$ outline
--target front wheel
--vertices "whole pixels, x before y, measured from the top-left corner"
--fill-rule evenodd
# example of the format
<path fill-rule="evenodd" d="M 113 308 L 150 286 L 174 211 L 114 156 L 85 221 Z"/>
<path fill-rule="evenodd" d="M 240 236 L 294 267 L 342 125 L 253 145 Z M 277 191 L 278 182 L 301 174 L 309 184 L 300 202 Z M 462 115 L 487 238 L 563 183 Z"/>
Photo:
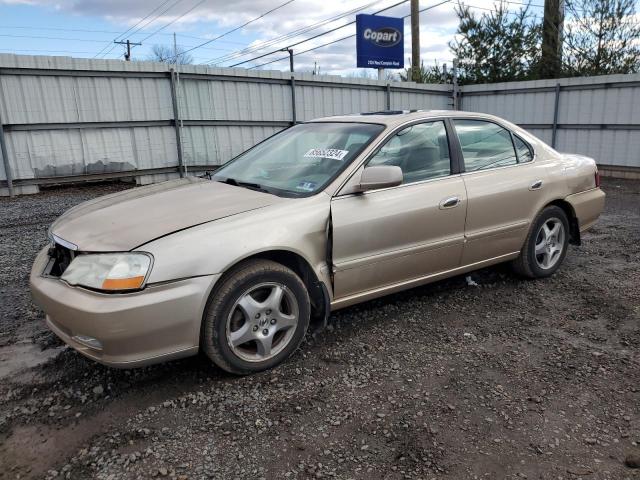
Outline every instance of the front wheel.
<path fill-rule="evenodd" d="M 531 278 L 541 278 L 550 276 L 560 267 L 567 253 L 569 238 L 569 224 L 565 212 L 557 206 L 549 206 L 542 210 L 535 219 L 531 229 L 519 256 L 513 263 L 515 271 L 523 276 Z"/>
<path fill-rule="evenodd" d="M 305 284 L 292 270 L 278 263 L 267 260 L 255 260 L 241 265 L 227 275 L 213 293 L 206 310 L 201 337 L 201 346 L 209 358 L 221 368 L 231 373 L 242 375 L 261 371 L 279 364 L 293 353 L 302 342 L 310 321 L 310 300 Z"/>

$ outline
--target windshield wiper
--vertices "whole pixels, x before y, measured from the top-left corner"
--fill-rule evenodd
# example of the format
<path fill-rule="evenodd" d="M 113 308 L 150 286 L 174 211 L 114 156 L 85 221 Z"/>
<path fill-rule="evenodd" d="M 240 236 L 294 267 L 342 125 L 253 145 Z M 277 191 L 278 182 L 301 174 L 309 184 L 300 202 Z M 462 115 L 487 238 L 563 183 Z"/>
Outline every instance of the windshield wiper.
<path fill-rule="evenodd" d="M 257 183 L 246 182 L 237 180 L 233 178 L 227 178 L 222 181 L 221 179 L 222 183 L 228 183 L 226 184 L 237 186 L 267 193 L 272 193 L 269 191 L 261 185 Z"/>

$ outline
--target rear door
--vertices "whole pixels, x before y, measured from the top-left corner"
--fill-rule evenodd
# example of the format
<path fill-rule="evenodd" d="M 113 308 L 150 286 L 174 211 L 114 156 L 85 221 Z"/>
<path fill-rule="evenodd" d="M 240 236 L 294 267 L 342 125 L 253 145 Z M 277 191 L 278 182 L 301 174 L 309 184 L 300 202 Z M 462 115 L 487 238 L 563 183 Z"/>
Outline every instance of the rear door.
<path fill-rule="evenodd" d="M 534 161 L 534 150 L 522 139 L 504 127 L 492 121 L 479 119 L 453 119 L 463 163 L 463 177 L 468 197 L 467 216 L 465 230 L 465 244 L 462 265 L 467 265 L 517 252 L 521 249 L 536 209 L 543 195 L 548 179 L 546 166 Z"/>
<path fill-rule="evenodd" d="M 337 195 L 332 201 L 334 286 L 336 299 L 393 285 L 459 266 L 463 247 L 466 198 L 463 180 L 457 171 L 457 164 L 451 161 L 448 127 L 444 120 L 419 123 L 403 128 L 394 135 L 370 158 L 367 165 L 396 165 L 402 169 L 404 180 L 400 186 L 375 190 L 357 194 Z"/>

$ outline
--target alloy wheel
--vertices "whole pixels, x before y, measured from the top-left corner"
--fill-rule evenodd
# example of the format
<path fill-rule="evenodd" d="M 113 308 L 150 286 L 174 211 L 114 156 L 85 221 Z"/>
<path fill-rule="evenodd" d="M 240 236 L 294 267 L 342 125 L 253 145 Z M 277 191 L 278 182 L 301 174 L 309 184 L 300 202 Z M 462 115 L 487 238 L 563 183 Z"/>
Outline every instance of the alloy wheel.
<path fill-rule="evenodd" d="M 545 221 L 541 226 L 536 236 L 535 249 L 535 257 L 537 265 L 542 269 L 547 270 L 552 268 L 557 264 L 561 257 L 565 246 L 565 229 L 561 220 L 554 217 Z"/>
<path fill-rule="evenodd" d="M 243 360 L 251 362 L 262 362 L 274 357 L 288 345 L 295 333 L 299 318 L 299 306 L 294 294 L 283 284 L 272 282 L 267 282 L 253 286 L 242 294 L 235 303 L 228 316 L 226 328 L 227 343 L 232 352 Z"/>

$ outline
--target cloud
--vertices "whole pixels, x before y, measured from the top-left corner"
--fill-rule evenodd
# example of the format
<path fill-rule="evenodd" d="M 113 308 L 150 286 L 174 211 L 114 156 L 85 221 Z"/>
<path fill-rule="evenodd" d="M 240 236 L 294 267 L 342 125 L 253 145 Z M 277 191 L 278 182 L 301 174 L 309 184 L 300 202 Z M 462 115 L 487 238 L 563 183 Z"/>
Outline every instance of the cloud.
<path fill-rule="evenodd" d="M 286 0 L 206 0 L 200 4 L 198 0 L 0 0 L 0 4 L 26 4 L 81 17 L 106 19 L 122 30 L 134 25 L 153 12 L 142 24 L 154 20 L 143 29 L 151 33 L 172 20 L 171 30 L 182 32 L 207 29 L 206 37 L 212 37 L 253 19 L 282 4 Z M 264 42 L 362 6 L 372 4 L 362 12 L 371 13 L 394 4 L 399 0 L 357 0 L 297 0 L 269 14 L 245 27 L 239 33 L 224 39 L 242 43 L 243 39 L 254 48 Z M 458 22 L 454 10 L 454 3 L 450 2 L 422 13 L 420 18 L 422 55 L 426 62 L 450 60 L 451 55 L 446 42 L 452 39 Z M 352 71 L 355 67 L 355 40 L 351 38 L 307 53 L 296 56 L 296 66 L 312 68 L 315 62 L 319 63 L 323 71 L 337 73 Z M 353 14 L 290 39 L 261 48 L 223 63 L 227 66 L 240 61 L 287 46 L 314 35 L 351 21 L 355 18 Z M 355 33 L 355 26 L 351 25 L 319 38 L 293 47 L 295 52 L 300 52 Z M 403 16 L 409 14 L 409 1 L 384 13 L 390 16 Z M 193 55 L 200 61 L 211 60 L 216 54 L 203 49 L 194 51 Z M 410 56 L 410 27 L 408 20 L 405 24 L 405 58 Z M 486 8 L 491 7 L 495 0 L 471 0 L 465 3 Z M 287 69 L 288 63 L 283 61 L 263 68 Z M 279 57 L 275 54 L 247 65 L 255 65 Z M 439 0 L 421 0 L 420 8 L 435 4 Z M 207 47 L 217 47 L 214 42 Z M 191 12 L 178 18 L 192 8 Z"/>

